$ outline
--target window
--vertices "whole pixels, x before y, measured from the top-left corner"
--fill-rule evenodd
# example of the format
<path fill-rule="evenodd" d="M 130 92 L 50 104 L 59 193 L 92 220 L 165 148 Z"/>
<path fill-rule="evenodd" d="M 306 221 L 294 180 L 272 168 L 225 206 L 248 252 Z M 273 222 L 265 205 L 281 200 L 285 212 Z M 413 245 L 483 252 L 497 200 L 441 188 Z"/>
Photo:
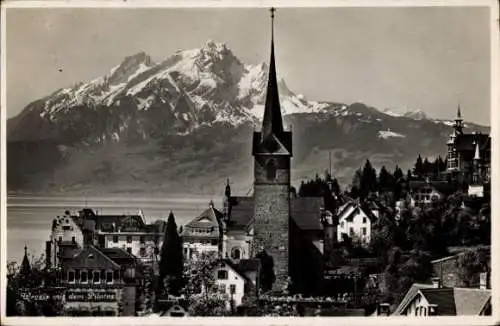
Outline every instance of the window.
<path fill-rule="evenodd" d="M 219 292 L 223 294 L 226 293 L 226 285 L 222 283 L 223 284 L 219 284 Z"/>
<path fill-rule="evenodd" d="M 127 243 L 132 243 L 132 236 L 127 236 Z"/>
<path fill-rule="evenodd" d="M 240 259 L 241 255 L 241 252 L 239 248 L 233 248 L 233 249 L 231 253 L 231 258 L 236 259 Z"/>
<path fill-rule="evenodd" d="M 220 279 L 228 279 L 228 272 L 225 270 L 219 270 L 217 274 L 217 278 Z"/>
<path fill-rule="evenodd" d="M 234 284 L 230 284 L 230 292 L 231 294 L 235 294 L 236 292 L 236 285 Z"/>
<path fill-rule="evenodd" d="M 274 180 L 276 177 L 276 166 L 274 160 L 271 160 L 267 163 L 266 168 L 266 175 L 268 180 Z"/>
<path fill-rule="evenodd" d="M 113 236 L 113 241 L 114 243 L 118 243 L 118 236 Z"/>
<path fill-rule="evenodd" d="M 140 236 L 140 243 L 143 244 L 145 243 L 145 237 L 144 236 Z"/>
<path fill-rule="evenodd" d="M 86 270 L 82 270 L 80 274 L 80 282 L 85 284 L 86 283 L 88 282 L 88 274 Z"/>
<path fill-rule="evenodd" d="M 217 245 L 217 241 L 218 240 L 215 239 L 211 240 L 211 245 Z"/>
<path fill-rule="evenodd" d="M 101 272 L 99 271 L 93 271 L 93 283 L 100 283 L 100 276 Z"/>
<path fill-rule="evenodd" d="M 72 244 L 76 244 L 76 240 L 75 236 L 72 236 Z"/>
<path fill-rule="evenodd" d="M 354 231 L 353 227 L 350 227 L 349 230 L 349 234 L 351 237 L 354 236 Z"/>
<path fill-rule="evenodd" d="M 126 251 L 130 254 L 132 254 L 132 248 L 131 247 L 127 247 Z"/>
<path fill-rule="evenodd" d="M 185 257 L 186 257 L 188 252 L 188 248 L 183 248 L 183 252 Z"/>
<path fill-rule="evenodd" d="M 62 236 L 59 236 L 58 238 L 58 242 L 62 242 Z"/>
<path fill-rule="evenodd" d="M 361 223 L 367 223 L 367 218 L 365 217 L 363 217 L 363 222 Z"/>
<path fill-rule="evenodd" d="M 141 247 L 139 251 L 140 256 L 145 257 L 146 255 L 146 248 L 142 247 Z"/>
<path fill-rule="evenodd" d="M 63 230 L 67 231 L 71 230 L 71 226 L 67 225 L 65 225 L 64 227 L 63 225 Z"/>
<path fill-rule="evenodd" d="M 68 271 L 68 283 L 75 283 L 75 272 L 73 271 Z"/>
<path fill-rule="evenodd" d="M 109 284 L 113 283 L 113 272 L 111 271 L 107 271 L 106 274 L 106 283 Z"/>
<path fill-rule="evenodd" d="M 365 236 L 366 236 L 367 232 L 367 228 L 365 227 L 363 227 L 362 230 L 362 235 Z"/>

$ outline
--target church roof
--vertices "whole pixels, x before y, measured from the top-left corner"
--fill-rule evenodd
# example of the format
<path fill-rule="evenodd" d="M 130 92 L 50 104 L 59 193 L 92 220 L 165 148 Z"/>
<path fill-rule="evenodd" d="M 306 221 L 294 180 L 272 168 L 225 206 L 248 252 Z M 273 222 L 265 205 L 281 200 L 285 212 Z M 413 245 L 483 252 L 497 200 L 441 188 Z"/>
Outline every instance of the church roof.
<path fill-rule="evenodd" d="M 280 135 L 284 131 L 282 121 L 282 116 L 281 114 L 277 80 L 276 73 L 274 49 L 274 26 L 272 26 L 271 49 L 271 53 L 269 69 L 268 80 L 265 105 L 262 128 L 263 139 L 268 137 L 267 136 L 271 134 Z M 274 14 L 272 17 L 272 25 L 274 22 Z"/>
<path fill-rule="evenodd" d="M 25 245 L 24 249 L 25 251 L 23 259 L 21 265 L 20 273 L 24 276 L 28 276 L 31 272 L 31 267 L 27 254 L 27 248 Z"/>
<path fill-rule="evenodd" d="M 233 196 L 229 198 L 230 208 L 231 206 L 229 219 L 226 223 L 227 230 L 233 230 L 242 229 L 242 230 L 246 229 L 251 222 L 254 212 L 254 197 L 249 197 Z"/>
<path fill-rule="evenodd" d="M 291 216 L 299 228 L 306 231 L 321 230 L 323 229 L 320 219 L 320 212 L 323 205 L 323 198 L 319 197 L 296 197 L 291 199 Z M 253 220 L 254 208 L 254 197 L 236 197 L 230 197 L 231 212 L 229 220 L 226 224 L 228 230 L 244 230 L 250 225 Z"/>
<path fill-rule="evenodd" d="M 300 229 L 306 231 L 310 231 L 321 230 L 323 229 L 322 225 L 320 221 L 320 215 L 321 209 L 324 205 L 323 198 L 319 197 L 292 197 L 291 202 L 291 214 L 292 218 Z"/>
<path fill-rule="evenodd" d="M 284 131 L 280 104 L 276 71 L 274 48 L 274 11 L 272 11 L 272 19 L 271 54 L 269 68 L 265 105 L 261 132 L 254 132 L 253 149 L 253 153 L 265 154 L 268 153 L 290 155 L 292 154 L 292 141 L 291 132 Z"/>

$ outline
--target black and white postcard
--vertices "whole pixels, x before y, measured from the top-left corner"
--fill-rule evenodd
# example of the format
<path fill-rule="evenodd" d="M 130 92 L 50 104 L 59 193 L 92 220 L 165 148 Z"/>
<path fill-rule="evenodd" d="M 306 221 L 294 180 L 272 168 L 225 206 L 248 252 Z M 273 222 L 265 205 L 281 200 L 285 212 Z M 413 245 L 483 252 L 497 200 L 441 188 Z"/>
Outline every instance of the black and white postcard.
<path fill-rule="evenodd" d="M 388 1 L 378 5 L 366 3 L 228 2 L 68 1 L 7 1 L 2 3 L 2 303 L 2 315 L 7 323 L 50 323 L 51 319 L 27 317 L 67 317 L 56 321 L 88 324 L 86 317 L 138 317 L 130 323 L 205 323 L 197 317 L 221 317 L 212 324 L 253 322 L 248 317 L 288 317 L 289 323 L 310 323 L 308 316 L 320 323 L 350 317 L 349 324 L 386 317 L 404 324 L 456 316 L 447 322 L 493 324 L 498 314 L 498 275 L 494 271 L 494 228 L 498 221 L 498 152 L 498 58 L 498 1 L 424 3 Z"/>

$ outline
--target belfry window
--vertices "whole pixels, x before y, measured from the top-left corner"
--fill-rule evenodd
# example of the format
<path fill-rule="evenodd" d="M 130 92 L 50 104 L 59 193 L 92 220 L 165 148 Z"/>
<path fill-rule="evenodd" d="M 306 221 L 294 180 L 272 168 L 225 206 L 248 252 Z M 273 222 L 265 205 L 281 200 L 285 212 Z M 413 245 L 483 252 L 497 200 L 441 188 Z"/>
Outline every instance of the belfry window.
<path fill-rule="evenodd" d="M 267 179 L 270 180 L 274 180 L 276 177 L 276 165 L 274 161 L 275 160 L 271 160 L 267 163 L 266 167 Z"/>

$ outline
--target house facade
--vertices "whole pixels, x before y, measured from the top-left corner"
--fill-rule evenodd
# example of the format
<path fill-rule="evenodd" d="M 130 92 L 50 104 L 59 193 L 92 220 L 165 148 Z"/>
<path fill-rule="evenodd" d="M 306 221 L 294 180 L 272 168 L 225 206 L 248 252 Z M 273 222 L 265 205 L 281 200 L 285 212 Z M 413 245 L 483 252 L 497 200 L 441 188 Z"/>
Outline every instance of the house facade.
<path fill-rule="evenodd" d="M 479 288 L 447 288 L 441 287 L 439 281 L 434 281 L 434 284 L 413 284 L 392 315 L 399 316 L 478 316 L 491 315 L 491 290 Z"/>
<path fill-rule="evenodd" d="M 260 265 L 258 261 L 254 260 L 240 260 L 237 264 L 228 259 L 224 259 L 215 270 L 215 282 L 220 294 L 226 294 L 228 298 L 227 305 L 228 310 L 236 308 L 242 304 L 244 299 L 245 295 L 255 295 L 258 287 L 258 278 Z"/>
<path fill-rule="evenodd" d="M 222 250 L 223 220 L 223 214 L 215 208 L 211 201 L 208 208 L 197 217 L 185 225 L 184 226 L 180 235 L 181 239 L 182 239 L 183 251 L 185 261 L 195 260 L 205 253 L 218 257 Z"/>
<path fill-rule="evenodd" d="M 379 210 L 374 206 L 363 204 L 353 200 L 349 200 L 343 206 L 339 207 L 338 214 L 337 237 L 337 242 L 342 242 L 345 236 L 358 242 L 363 245 L 368 245 L 371 240 L 371 233 L 372 225 L 379 215 Z"/>
<path fill-rule="evenodd" d="M 136 288 L 141 280 L 137 272 L 136 258 L 121 249 L 105 249 L 101 250 L 90 244 L 80 250 L 73 256 L 66 259 L 63 263 L 60 284 L 66 288 L 64 307 L 69 316 L 135 316 L 135 306 Z"/>

